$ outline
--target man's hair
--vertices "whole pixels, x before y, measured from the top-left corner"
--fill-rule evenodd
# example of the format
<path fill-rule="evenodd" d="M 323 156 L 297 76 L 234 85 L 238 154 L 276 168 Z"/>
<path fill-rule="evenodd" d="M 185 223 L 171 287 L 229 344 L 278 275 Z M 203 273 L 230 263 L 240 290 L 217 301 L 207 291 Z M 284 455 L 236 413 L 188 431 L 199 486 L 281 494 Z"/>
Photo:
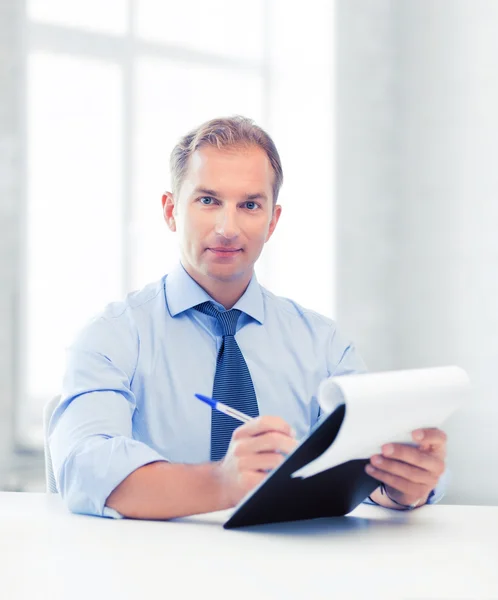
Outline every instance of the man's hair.
<path fill-rule="evenodd" d="M 211 146 L 226 150 L 258 146 L 265 151 L 271 164 L 274 173 L 273 192 L 273 203 L 276 202 L 280 188 L 283 182 L 283 173 L 280 158 L 274 142 L 268 134 L 251 119 L 240 116 L 212 119 L 199 126 L 181 138 L 172 151 L 170 158 L 170 165 L 173 193 L 178 193 L 187 172 L 189 158 L 196 150 L 203 146 Z"/>

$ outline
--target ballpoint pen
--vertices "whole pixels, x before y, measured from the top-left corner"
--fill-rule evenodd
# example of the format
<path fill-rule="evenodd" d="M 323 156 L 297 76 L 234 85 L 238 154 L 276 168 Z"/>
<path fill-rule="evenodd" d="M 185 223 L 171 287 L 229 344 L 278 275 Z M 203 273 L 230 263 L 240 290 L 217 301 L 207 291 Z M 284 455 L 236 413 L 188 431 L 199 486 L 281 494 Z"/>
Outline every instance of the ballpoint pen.
<path fill-rule="evenodd" d="M 246 423 L 254 419 L 253 418 L 227 405 L 206 396 L 196 393 L 195 396 L 196 397 L 207 404 L 213 408 L 242 422 Z"/>

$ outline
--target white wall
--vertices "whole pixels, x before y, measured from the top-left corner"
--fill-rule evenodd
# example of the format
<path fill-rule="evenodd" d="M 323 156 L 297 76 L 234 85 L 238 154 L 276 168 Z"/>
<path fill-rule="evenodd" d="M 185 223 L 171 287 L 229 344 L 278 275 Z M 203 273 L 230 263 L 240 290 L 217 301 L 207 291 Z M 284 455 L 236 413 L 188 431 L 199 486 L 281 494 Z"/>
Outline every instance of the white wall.
<path fill-rule="evenodd" d="M 371 369 L 406 368 L 458 364 L 467 370 L 474 384 L 473 402 L 450 420 L 446 428 L 449 435 L 449 458 L 452 480 L 446 503 L 498 504 L 498 388 L 494 377 L 498 364 L 498 114 L 498 3 L 493 0 L 381 0 L 377 1 L 339 0 L 336 21 L 338 40 L 337 122 L 339 126 L 337 187 L 338 203 L 338 319 L 357 341 Z"/>

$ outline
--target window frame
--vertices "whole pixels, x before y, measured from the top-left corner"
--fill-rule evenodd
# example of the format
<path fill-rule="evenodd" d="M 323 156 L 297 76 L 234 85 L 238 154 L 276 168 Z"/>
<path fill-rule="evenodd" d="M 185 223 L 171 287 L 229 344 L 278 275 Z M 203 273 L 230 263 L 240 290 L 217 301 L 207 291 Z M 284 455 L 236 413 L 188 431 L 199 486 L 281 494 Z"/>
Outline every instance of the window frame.
<path fill-rule="evenodd" d="M 257 74 L 263 79 L 262 94 L 263 127 L 267 120 L 268 113 L 271 70 L 269 64 L 269 33 L 270 3 L 274 0 L 264 0 L 263 24 L 264 46 L 261 61 L 208 53 L 198 50 L 183 48 L 177 45 L 141 39 L 136 33 L 136 0 L 127 0 L 128 23 L 126 33 L 120 34 L 89 30 L 70 25 L 53 24 L 34 20 L 25 12 L 25 49 L 26 65 L 31 53 L 42 52 L 112 62 L 121 69 L 123 80 L 123 120 L 122 125 L 123 141 L 122 176 L 123 204 L 121 231 L 122 251 L 121 278 L 123 295 L 131 289 L 133 261 L 131 257 L 132 239 L 133 189 L 134 118 L 137 104 L 134 87 L 136 63 L 143 57 L 153 57 L 168 60 Z M 27 375 L 21 356 L 27 356 L 29 342 L 26 320 L 28 305 L 27 289 L 28 285 L 27 230 L 28 202 L 27 187 L 24 183 L 23 195 L 24 203 L 20 217 L 20 257 L 18 286 L 19 296 L 15 318 L 16 338 L 14 357 L 14 372 L 15 395 L 13 420 L 14 426 L 14 446 L 25 451 L 40 451 L 43 443 L 42 423 L 33 427 L 26 427 L 26 408 L 28 392 L 24 383 Z M 29 82 L 26 74 L 24 117 L 24 147 L 27 151 L 29 134 L 27 130 L 27 100 L 29 93 Z"/>

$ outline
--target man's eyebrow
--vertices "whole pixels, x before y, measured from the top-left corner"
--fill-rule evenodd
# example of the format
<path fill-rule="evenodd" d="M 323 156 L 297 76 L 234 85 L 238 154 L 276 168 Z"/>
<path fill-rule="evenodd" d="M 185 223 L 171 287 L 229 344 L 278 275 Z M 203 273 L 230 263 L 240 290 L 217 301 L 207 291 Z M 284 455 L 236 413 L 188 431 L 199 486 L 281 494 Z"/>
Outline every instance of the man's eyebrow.
<path fill-rule="evenodd" d="M 268 200 L 266 194 L 262 193 L 256 193 L 254 194 L 250 194 L 246 195 L 246 199 L 247 201 L 258 200 L 258 199 L 266 201 Z"/>
<path fill-rule="evenodd" d="M 205 194 L 206 196 L 221 197 L 221 194 L 215 190 L 207 188 L 201 187 L 196 187 L 194 190 L 193 195 L 201 194 Z M 247 194 L 245 197 L 245 201 L 250 201 L 259 199 L 266 201 L 268 200 L 267 195 L 261 192 L 262 193 Z"/>
<path fill-rule="evenodd" d="M 194 190 L 193 194 L 204 194 L 208 196 L 212 196 L 219 197 L 219 193 L 214 190 L 206 188 L 200 187 L 196 187 Z"/>

